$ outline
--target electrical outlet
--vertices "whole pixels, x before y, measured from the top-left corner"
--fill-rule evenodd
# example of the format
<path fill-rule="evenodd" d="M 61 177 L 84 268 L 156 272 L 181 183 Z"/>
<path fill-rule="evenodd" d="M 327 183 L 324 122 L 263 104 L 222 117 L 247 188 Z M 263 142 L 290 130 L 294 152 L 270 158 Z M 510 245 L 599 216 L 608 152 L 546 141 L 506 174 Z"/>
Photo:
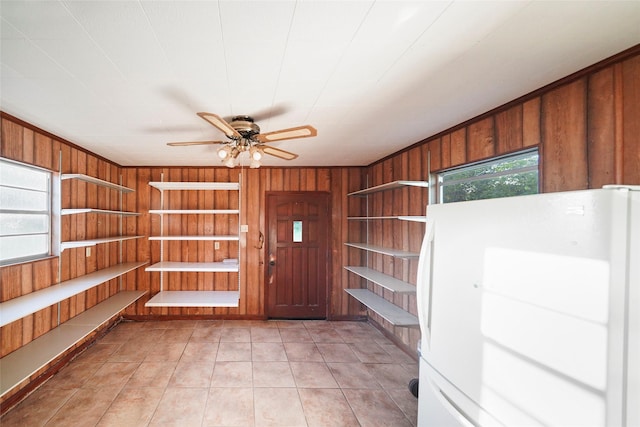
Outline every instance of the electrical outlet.
<path fill-rule="evenodd" d="M 216 242 L 218 241 L 214 242 L 214 248 L 215 250 L 219 250 L 220 248 L 220 242 Z"/>
<path fill-rule="evenodd" d="M 246 224 L 244 224 L 240 226 L 240 231 L 243 232 L 248 232 L 248 225 Z"/>

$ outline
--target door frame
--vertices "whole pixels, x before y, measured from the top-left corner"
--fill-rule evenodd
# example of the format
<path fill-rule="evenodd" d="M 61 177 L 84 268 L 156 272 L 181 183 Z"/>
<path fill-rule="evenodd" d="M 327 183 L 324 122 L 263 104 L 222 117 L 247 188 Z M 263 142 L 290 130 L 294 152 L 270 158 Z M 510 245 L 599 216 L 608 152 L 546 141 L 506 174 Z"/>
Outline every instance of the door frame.
<path fill-rule="evenodd" d="M 331 237 L 332 225 L 332 205 L 331 192 L 325 191 L 265 191 L 265 224 L 264 271 L 263 279 L 264 287 L 264 292 L 263 311 L 266 318 L 269 318 L 269 294 L 270 290 L 269 281 L 270 277 L 269 258 L 273 235 L 271 237 L 270 223 L 269 198 L 272 196 L 302 196 L 319 195 L 326 196 L 327 204 L 327 225 L 330 232 L 327 236 L 327 247 L 325 271 L 326 279 L 326 318 L 328 321 L 331 317 L 331 293 L 333 285 L 332 276 L 332 241 Z"/>

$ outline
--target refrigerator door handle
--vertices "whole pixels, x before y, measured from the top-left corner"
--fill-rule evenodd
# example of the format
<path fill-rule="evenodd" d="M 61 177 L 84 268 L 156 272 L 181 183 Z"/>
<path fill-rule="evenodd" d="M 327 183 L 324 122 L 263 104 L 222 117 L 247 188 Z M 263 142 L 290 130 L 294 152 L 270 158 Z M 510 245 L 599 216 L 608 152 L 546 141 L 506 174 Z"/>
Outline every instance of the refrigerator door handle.
<path fill-rule="evenodd" d="M 417 271 L 417 305 L 419 321 L 421 328 L 422 335 L 421 344 L 426 349 L 430 346 L 431 326 L 432 292 L 432 266 L 434 235 L 434 221 L 427 219 L 425 235 L 422 243 Z"/>

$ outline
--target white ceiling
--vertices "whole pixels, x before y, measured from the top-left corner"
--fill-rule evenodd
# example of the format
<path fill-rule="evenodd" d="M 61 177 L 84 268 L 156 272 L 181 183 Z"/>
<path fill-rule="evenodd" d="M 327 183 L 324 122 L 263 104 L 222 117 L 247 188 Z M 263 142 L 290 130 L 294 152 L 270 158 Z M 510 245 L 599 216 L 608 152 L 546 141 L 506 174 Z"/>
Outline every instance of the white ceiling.
<path fill-rule="evenodd" d="M 1 1 L 0 109 L 124 166 L 143 165 L 190 166 L 219 165 L 214 146 L 168 147 L 165 142 L 222 139 L 224 135 L 195 114 L 201 110 L 224 116 L 257 114 L 263 133 L 309 123 L 318 129 L 318 137 L 273 143 L 277 147 L 300 154 L 299 158 L 289 162 L 269 157 L 263 164 L 273 166 L 321 166 L 366 165 L 412 144 L 610 56 L 640 42 L 640 2 L 411 1 Z"/>

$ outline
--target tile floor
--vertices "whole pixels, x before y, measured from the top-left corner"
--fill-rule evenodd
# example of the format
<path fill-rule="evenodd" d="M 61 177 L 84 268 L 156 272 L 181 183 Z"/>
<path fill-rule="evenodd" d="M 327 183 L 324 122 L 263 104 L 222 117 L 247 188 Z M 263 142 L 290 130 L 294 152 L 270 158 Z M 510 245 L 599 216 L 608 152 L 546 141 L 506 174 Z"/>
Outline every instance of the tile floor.
<path fill-rule="evenodd" d="M 417 363 L 369 324 L 360 322 L 294 321 L 160 321 L 122 323 L 64 368 L 24 401 L 0 418 L 1 427 L 18 426 L 329 426 L 411 426 L 417 423 L 417 401 L 408 390 L 407 383 L 418 374 Z"/>

